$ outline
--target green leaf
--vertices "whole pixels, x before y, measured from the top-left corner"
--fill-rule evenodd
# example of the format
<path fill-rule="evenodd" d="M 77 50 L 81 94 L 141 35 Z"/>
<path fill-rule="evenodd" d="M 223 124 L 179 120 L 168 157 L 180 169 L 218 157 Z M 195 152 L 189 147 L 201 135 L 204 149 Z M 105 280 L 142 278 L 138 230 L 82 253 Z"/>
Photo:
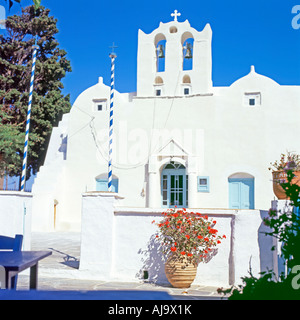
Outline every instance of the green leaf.
<path fill-rule="evenodd" d="M 33 0 L 34 4 L 34 7 L 36 11 L 39 7 L 41 3 L 41 0 Z"/>

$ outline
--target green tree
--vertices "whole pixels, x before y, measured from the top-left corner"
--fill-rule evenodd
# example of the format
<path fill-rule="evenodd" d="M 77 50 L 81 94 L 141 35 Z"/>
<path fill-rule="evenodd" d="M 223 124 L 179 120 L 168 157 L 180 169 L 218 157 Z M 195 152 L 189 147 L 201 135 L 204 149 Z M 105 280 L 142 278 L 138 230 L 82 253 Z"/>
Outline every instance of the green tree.
<path fill-rule="evenodd" d="M 27 178 L 31 177 L 30 172 L 36 173 L 39 167 L 43 163 L 52 126 L 57 125 L 62 115 L 71 109 L 69 95 L 64 96 L 61 91 L 63 87 L 61 80 L 65 77 L 66 73 L 71 71 L 70 63 L 66 58 L 66 52 L 59 48 L 59 44 L 55 37 L 58 32 L 56 24 L 57 20 L 50 15 L 50 10 L 41 6 L 37 9 L 31 6 L 22 9 L 22 14 L 8 17 L 6 23 L 6 35 L 0 35 L 0 176 L 7 174 L 12 176 L 21 174 L 26 121 L 32 62 L 32 48 L 36 39 L 38 47 L 31 115 L 28 149 Z"/>

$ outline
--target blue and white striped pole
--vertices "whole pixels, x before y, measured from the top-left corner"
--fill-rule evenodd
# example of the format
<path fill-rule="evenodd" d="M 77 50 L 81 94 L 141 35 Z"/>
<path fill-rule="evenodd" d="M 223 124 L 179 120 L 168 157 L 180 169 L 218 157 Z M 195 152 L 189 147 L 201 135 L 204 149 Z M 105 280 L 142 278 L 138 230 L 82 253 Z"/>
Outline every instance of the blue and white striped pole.
<path fill-rule="evenodd" d="M 34 80 L 36 57 L 38 46 L 36 45 L 36 41 L 35 39 L 35 44 L 33 47 L 33 56 L 32 67 L 30 84 L 29 99 L 28 105 L 27 116 L 25 134 L 25 140 L 23 158 L 22 172 L 21 181 L 21 191 L 25 191 L 26 172 L 27 162 L 27 157 L 28 151 L 27 153 L 28 146 L 28 142 L 30 123 L 31 109 L 33 90 Z"/>
<path fill-rule="evenodd" d="M 108 173 L 108 191 L 111 192 L 112 190 L 112 153 L 113 133 L 113 115 L 114 95 L 114 70 L 115 66 L 114 62 L 116 57 L 117 57 L 115 53 L 113 52 L 109 55 L 111 59 L 111 76 L 110 97 L 110 110 L 109 131 L 109 152 Z M 112 48 L 114 49 L 115 47 L 113 44 Z"/>

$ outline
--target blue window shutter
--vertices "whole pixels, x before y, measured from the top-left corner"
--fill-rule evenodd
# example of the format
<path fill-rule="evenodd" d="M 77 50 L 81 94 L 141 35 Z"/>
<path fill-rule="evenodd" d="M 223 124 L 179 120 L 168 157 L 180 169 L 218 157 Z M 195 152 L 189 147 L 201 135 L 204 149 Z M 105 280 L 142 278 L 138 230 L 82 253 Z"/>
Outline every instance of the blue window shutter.
<path fill-rule="evenodd" d="M 108 179 L 97 179 L 96 182 L 96 191 L 108 191 Z M 114 192 L 118 193 L 118 179 L 112 179 L 112 192 Z"/>
<path fill-rule="evenodd" d="M 96 180 L 96 191 L 108 191 L 108 183 L 107 179 L 98 179 L 100 180 Z"/>
<path fill-rule="evenodd" d="M 240 182 L 238 181 L 233 181 L 233 179 L 229 179 L 229 208 L 232 209 L 240 209 L 240 205 L 241 199 L 240 201 L 241 196 L 240 187 Z"/>
<path fill-rule="evenodd" d="M 209 177 L 207 176 L 198 176 L 197 179 L 197 186 L 198 192 L 209 192 L 210 190 L 209 181 Z"/>
<path fill-rule="evenodd" d="M 246 179 L 241 179 L 241 205 L 242 209 L 254 209 L 254 179 L 244 178 Z"/>
<path fill-rule="evenodd" d="M 234 209 L 254 209 L 254 179 L 252 178 L 231 178 L 233 179 L 229 179 L 229 208 Z"/>
<path fill-rule="evenodd" d="M 114 192 L 118 193 L 118 179 L 112 179 L 112 192 Z"/>

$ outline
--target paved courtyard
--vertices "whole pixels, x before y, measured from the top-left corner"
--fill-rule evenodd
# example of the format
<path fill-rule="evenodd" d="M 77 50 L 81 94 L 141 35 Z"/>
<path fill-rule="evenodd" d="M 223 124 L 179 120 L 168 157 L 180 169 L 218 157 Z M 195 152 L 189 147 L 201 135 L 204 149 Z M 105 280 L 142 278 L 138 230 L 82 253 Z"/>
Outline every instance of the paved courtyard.
<path fill-rule="evenodd" d="M 217 288 L 213 287 L 193 285 L 187 289 L 182 289 L 174 288 L 170 285 L 158 285 L 144 281 L 132 283 L 103 281 L 86 277 L 86 275 L 78 270 L 80 257 L 80 233 L 72 233 L 54 232 L 52 233 L 33 233 L 31 241 L 32 246 L 31 250 L 52 250 L 52 255 L 43 260 L 39 264 L 39 268 L 38 289 L 50 291 L 61 290 L 86 291 L 105 290 L 123 290 L 154 291 L 160 291 L 167 292 L 173 299 L 184 300 L 221 299 L 221 296 L 216 292 Z M 29 277 L 28 272 L 19 276 L 18 285 L 18 290 L 26 290 L 29 286 Z"/>

